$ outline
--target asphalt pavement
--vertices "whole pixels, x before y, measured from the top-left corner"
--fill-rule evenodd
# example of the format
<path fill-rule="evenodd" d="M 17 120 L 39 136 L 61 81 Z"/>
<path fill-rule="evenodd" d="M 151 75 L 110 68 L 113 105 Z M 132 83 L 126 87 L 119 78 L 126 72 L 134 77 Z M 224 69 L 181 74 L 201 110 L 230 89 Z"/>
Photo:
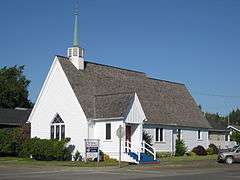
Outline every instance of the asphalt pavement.
<path fill-rule="evenodd" d="M 219 168 L 205 169 L 204 168 L 198 169 L 180 169 L 182 170 L 168 169 L 149 170 L 141 169 L 142 170 L 125 168 L 120 169 L 116 168 L 73 168 L 63 167 L 59 168 L 49 167 L 12 167 L 0 165 L 0 180 L 14 180 L 12 179 L 21 180 L 70 180 L 123 180 L 127 179 L 134 180 L 159 180 L 157 179 L 166 180 L 235 180 L 240 179 L 240 164 L 233 166 L 228 166 Z"/>

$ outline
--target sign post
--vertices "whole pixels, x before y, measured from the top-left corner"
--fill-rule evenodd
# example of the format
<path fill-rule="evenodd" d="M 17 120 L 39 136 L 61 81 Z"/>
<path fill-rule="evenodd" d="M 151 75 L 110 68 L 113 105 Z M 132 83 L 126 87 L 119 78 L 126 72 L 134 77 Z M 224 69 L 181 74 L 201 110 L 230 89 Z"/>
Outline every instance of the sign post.
<path fill-rule="evenodd" d="M 119 139 L 119 168 L 121 168 L 121 151 L 122 147 L 121 142 L 124 135 L 124 130 L 122 126 L 120 125 L 118 129 L 117 128 L 117 133 L 116 133 Z"/>

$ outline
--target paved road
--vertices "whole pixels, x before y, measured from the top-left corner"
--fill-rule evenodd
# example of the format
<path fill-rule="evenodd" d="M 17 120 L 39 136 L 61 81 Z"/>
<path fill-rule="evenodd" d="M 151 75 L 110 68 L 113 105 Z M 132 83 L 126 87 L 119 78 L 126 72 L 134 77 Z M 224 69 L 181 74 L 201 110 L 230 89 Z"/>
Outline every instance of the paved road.
<path fill-rule="evenodd" d="M 235 180 L 240 179 L 240 166 L 219 168 L 211 169 L 199 169 L 177 170 L 172 169 L 166 170 L 136 170 L 125 168 L 120 170 L 112 168 L 103 169 L 105 168 L 96 169 L 70 168 L 55 168 L 31 167 L 23 167 L 25 168 L 17 167 L 5 167 L 0 165 L 0 180 L 14 180 L 12 179 L 23 180 L 57 180 L 123 180 L 127 179 L 134 180 L 159 180 L 157 179 L 166 180 L 227 180 Z"/>

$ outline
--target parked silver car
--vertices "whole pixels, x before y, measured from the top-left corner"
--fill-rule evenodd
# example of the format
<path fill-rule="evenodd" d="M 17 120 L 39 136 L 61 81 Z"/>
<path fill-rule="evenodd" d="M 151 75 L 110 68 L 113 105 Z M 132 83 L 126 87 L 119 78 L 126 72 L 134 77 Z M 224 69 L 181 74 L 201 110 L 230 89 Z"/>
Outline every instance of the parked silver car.
<path fill-rule="evenodd" d="M 226 162 L 228 164 L 232 164 L 234 162 L 240 162 L 240 146 L 236 146 L 224 152 L 219 153 L 218 158 L 218 162 Z"/>

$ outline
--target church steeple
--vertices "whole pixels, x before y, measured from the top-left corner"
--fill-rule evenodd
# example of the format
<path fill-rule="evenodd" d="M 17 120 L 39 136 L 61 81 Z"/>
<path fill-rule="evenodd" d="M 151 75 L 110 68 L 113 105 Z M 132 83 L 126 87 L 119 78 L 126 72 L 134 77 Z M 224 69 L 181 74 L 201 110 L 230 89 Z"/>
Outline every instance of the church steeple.
<path fill-rule="evenodd" d="M 84 69 L 84 58 L 83 60 L 84 50 L 79 45 L 79 40 L 78 23 L 78 11 L 76 8 L 74 15 L 74 23 L 73 40 L 73 46 L 69 48 L 68 49 L 68 57 L 69 59 L 77 69 L 85 70 Z"/>
<path fill-rule="evenodd" d="M 74 23 L 74 28 L 73 41 L 73 45 L 74 47 L 78 47 L 79 45 L 78 29 L 78 12 L 76 11 L 74 15 L 75 16 Z"/>

